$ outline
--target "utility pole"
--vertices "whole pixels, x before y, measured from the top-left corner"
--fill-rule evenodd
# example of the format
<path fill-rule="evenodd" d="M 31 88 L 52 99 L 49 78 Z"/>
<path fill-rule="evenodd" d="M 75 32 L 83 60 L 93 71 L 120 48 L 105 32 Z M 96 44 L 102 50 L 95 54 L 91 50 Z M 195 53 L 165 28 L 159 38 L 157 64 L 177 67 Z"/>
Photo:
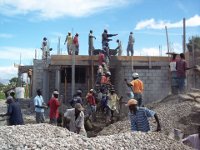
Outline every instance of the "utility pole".
<path fill-rule="evenodd" d="M 58 40 L 57 53 L 59 56 L 60 52 L 60 41 L 61 37 L 59 35 Z"/>
<path fill-rule="evenodd" d="M 167 45 L 167 50 L 168 54 L 170 51 L 169 46 L 169 42 L 168 35 L 167 26 L 165 26 L 166 33 Z"/>
<path fill-rule="evenodd" d="M 186 37 L 185 24 L 185 18 L 183 18 L 183 53 L 187 52 L 186 51 Z"/>

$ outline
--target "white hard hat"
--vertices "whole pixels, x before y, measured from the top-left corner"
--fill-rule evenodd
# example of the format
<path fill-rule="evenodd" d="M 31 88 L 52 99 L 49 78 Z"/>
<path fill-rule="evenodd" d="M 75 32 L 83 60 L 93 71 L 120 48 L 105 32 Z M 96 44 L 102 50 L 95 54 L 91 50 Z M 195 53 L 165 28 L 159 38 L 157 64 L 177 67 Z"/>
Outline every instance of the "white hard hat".
<path fill-rule="evenodd" d="M 134 78 L 139 78 L 139 74 L 137 73 L 133 73 L 132 76 Z"/>
<path fill-rule="evenodd" d="M 53 94 L 55 94 L 59 95 L 59 92 L 58 91 L 54 91 Z"/>
<path fill-rule="evenodd" d="M 107 71 L 109 72 L 106 72 L 106 76 L 107 75 L 111 76 L 111 72 Z"/>

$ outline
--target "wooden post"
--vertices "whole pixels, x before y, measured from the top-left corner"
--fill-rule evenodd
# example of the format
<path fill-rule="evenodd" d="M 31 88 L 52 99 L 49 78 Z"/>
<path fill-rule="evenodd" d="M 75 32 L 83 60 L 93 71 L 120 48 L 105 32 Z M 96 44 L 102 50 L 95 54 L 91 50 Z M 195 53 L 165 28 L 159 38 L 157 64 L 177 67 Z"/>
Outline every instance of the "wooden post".
<path fill-rule="evenodd" d="M 92 83 L 90 84 L 92 85 L 91 87 L 92 89 L 94 85 L 95 87 L 94 82 L 94 65 L 93 54 L 93 50 L 91 50 L 91 77 L 92 75 L 91 80 Z"/>
<path fill-rule="evenodd" d="M 186 37 L 185 24 L 185 18 L 183 18 L 183 51 L 184 55 L 186 51 Z"/>
<path fill-rule="evenodd" d="M 72 92 L 71 90 L 72 94 L 71 92 L 72 96 L 73 97 L 75 90 L 75 45 L 73 45 L 72 56 Z"/>

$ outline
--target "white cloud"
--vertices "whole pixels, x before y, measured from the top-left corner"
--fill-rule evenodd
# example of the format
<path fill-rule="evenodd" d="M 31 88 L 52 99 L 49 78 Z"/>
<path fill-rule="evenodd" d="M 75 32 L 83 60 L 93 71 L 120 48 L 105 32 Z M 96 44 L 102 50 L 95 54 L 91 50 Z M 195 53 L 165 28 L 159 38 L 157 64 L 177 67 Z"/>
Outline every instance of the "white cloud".
<path fill-rule="evenodd" d="M 0 38 L 12 38 L 14 36 L 12 34 L 0 33 Z"/>
<path fill-rule="evenodd" d="M 25 14 L 25 15 L 32 12 L 38 15 L 39 18 L 46 19 L 52 19 L 65 16 L 72 16 L 76 17 L 87 16 L 106 9 L 117 7 L 121 7 L 129 3 L 135 3 L 141 0 L 57 0 L 59 1 L 51 0 L 4 0 L 0 0 L 0 13 L 4 14 L 5 15 L 12 15 Z"/>
<path fill-rule="evenodd" d="M 169 28 L 182 28 L 183 26 L 183 21 L 181 20 L 177 22 L 171 23 L 173 22 L 163 20 L 157 21 L 156 22 L 154 18 L 152 18 L 147 20 L 141 21 L 140 22 L 136 24 L 135 30 L 150 29 L 164 29 L 166 25 Z M 200 16 L 198 15 L 196 15 L 188 19 L 186 19 L 186 26 L 189 27 L 193 27 L 200 26 Z"/>
<path fill-rule="evenodd" d="M 2 46 L 4 47 L 0 47 L 0 49 L 2 52 L 0 56 L 0 59 L 18 60 L 18 62 L 20 58 L 20 54 L 21 52 L 21 56 L 22 60 L 29 60 L 34 58 L 35 56 L 35 48 L 28 48 L 12 47 L 8 47 L 4 46 L 6 47 Z M 37 50 L 37 53 L 39 54 L 41 53 L 40 51 L 42 50 Z"/>
<path fill-rule="evenodd" d="M 167 56 L 167 47 L 165 44 L 163 47 L 162 45 L 159 51 L 159 47 L 148 47 L 144 48 L 146 47 L 139 49 L 141 50 L 136 50 L 135 53 L 136 56 L 141 56 L 139 55 L 144 56 Z M 172 52 L 181 53 L 182 51 L 182 45 L 178 43 L 170 43 L 170 51 Z"/>
<path fill-rule="evenodd" d="M 11 79 L 13 77 L 17 77 L 17 75 L 18 69 L 13 66 L 15 65 L 11 66 L 0 66 L 0 78 L 1 76 L 0 81 L 4 83 L 8 83 L 9 79 Z"/>

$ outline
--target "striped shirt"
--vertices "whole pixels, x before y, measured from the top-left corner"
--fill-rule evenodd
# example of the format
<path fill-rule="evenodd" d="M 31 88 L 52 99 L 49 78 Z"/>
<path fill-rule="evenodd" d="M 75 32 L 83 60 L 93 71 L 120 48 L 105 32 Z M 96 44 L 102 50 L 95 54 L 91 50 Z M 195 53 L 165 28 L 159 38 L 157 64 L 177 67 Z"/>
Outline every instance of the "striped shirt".
<path fill-rule="evenodd" d="M 130 113 L 128 114 L 131 124 L 131 131 L 135 131 L 148 132 L 150 129 L 148 118 L 151 117 L 153 117 L 155 114 L 155 112 L 144 107 L 137 107 L 137 109 L 136 114 L 128 112 Z"/>

